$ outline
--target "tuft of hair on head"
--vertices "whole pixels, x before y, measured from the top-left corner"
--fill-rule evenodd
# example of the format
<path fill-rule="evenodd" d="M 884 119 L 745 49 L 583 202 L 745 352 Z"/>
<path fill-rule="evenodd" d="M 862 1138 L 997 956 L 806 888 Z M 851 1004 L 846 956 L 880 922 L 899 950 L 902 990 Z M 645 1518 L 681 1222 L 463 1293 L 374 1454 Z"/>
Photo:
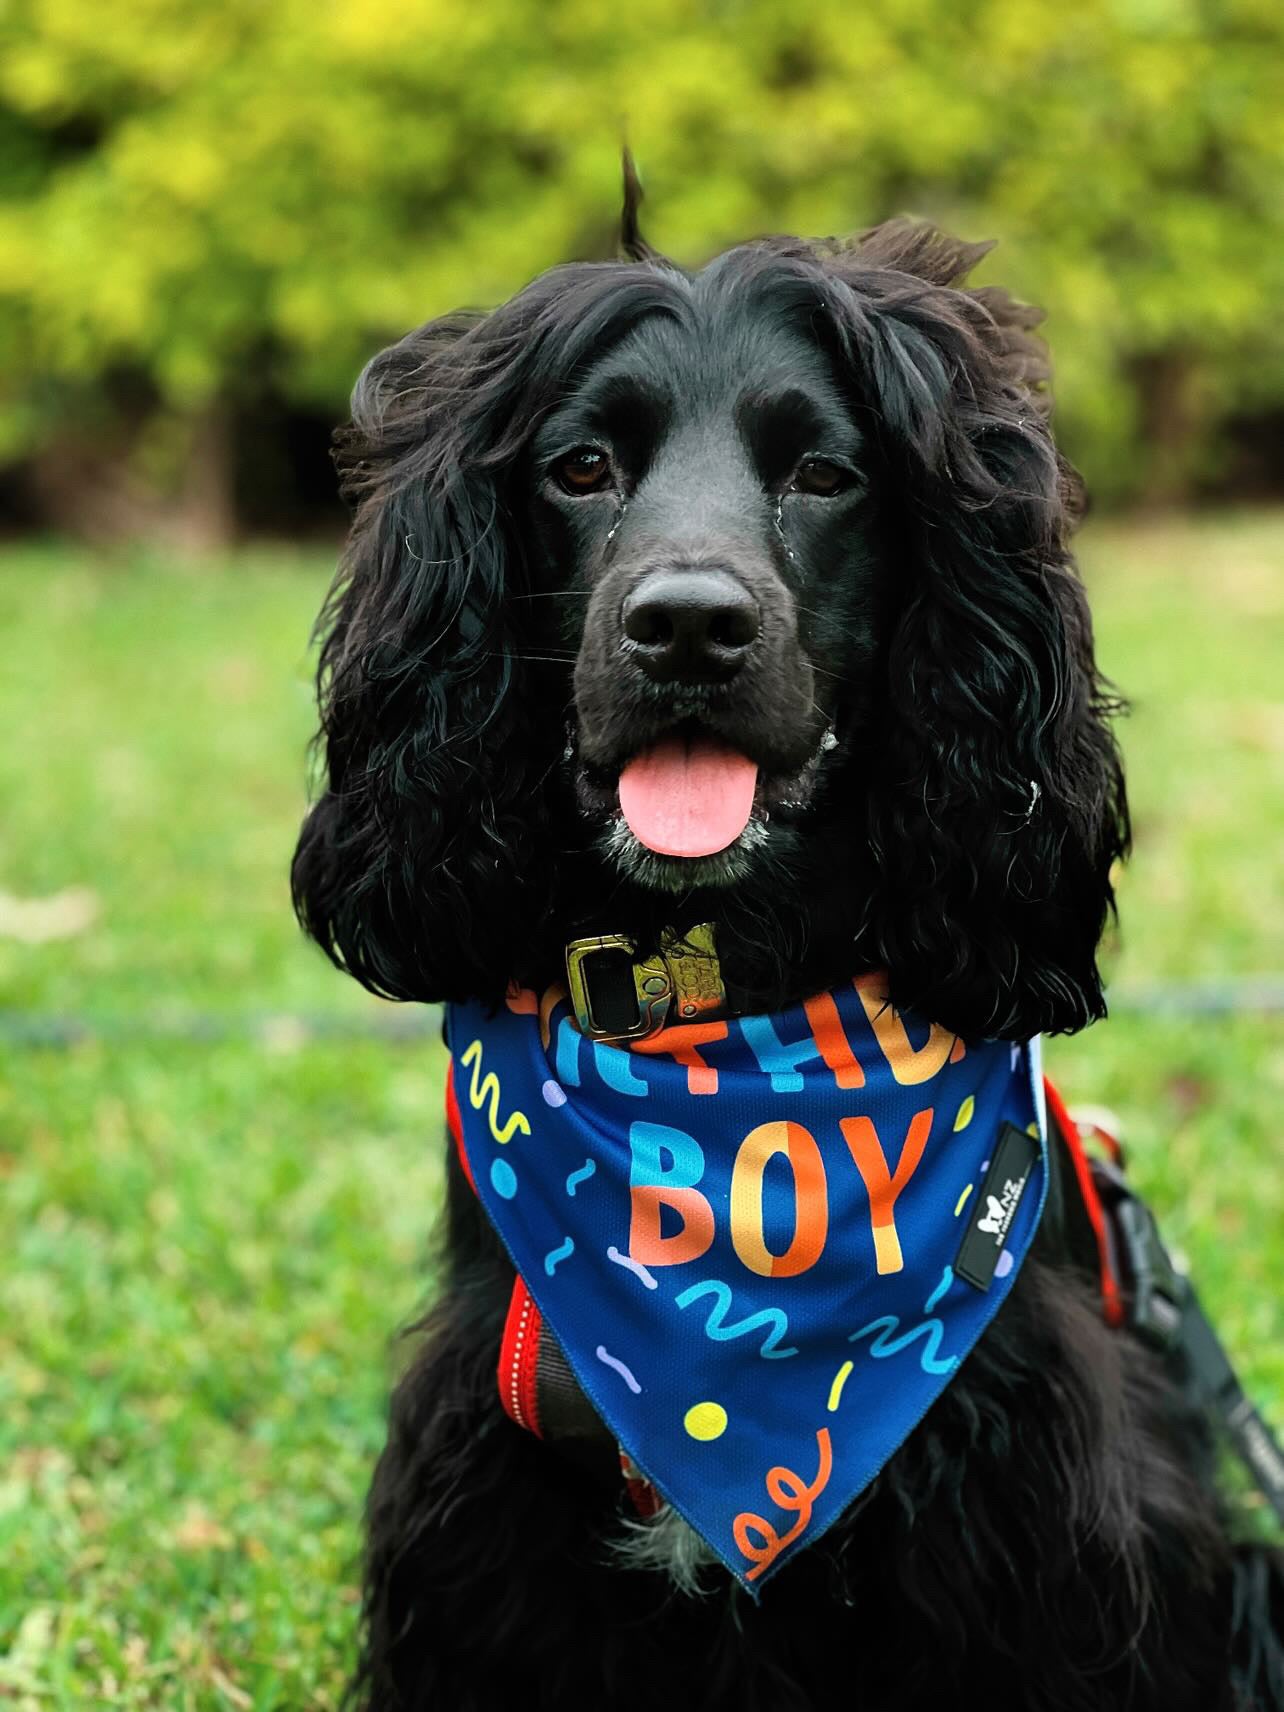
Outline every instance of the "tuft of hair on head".
<path fill-rule="evenodd" d="M 639 213 L 645 194 L 631 149 L 625 143 L 621 152 L 623 195 L 620 224 L 619 246 L 621 254 L 626 259 L 639 262 L 657 262 L 664 258 L 649 244 L 640 231 Z"/>
<path fill-rule="evenodd" d="M 847 247 L 858 252 L 862 265 L 872 268 L 890 268 L 910 274 L 930 285 L 960 289 L 977 265 L 996 248 L 997 240 L 966 241 L 947 233 L 929 221 L 908 216 L 896 216 L 861 232 Z M 1042 312 L 1034 310 L 1035 324 L 1042 319 Z"/>

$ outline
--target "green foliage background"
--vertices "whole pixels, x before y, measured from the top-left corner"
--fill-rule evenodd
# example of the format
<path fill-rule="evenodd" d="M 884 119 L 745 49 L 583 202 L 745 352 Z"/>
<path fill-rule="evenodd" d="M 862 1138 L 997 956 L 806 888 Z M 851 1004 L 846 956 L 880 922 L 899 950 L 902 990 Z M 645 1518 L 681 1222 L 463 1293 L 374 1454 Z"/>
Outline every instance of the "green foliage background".
<path fill-rule="evenodd" d="M 1284 11 L 1276 0 L 973 0 L 873 0 L 834 6 L 767 0 L 647 0 L 613 8 L 579 0 L 128 0 L 9 0 L 0 25 L 0 419 L 0 458 L 16 458 L 71 427 L 110 434 L 123 397 L 148 403 L 134 458 L 158 474 L 184 454 L 199 414 L 271 392 L 338 417 L 358 366 L 381 342 L 461 301 L 490 303 L 560 259 L 610 254 L 622 135 L 628 131 L 651 192 L 650 236 L 684 263 L 764 229 L 839 232 L 906 209 L 1004 244 L 986 272 L 1050 307 L 1065 439 L 1103 498 L 1170 495 L 1215 476 L 1227 420 L 1284 406 Z"/>

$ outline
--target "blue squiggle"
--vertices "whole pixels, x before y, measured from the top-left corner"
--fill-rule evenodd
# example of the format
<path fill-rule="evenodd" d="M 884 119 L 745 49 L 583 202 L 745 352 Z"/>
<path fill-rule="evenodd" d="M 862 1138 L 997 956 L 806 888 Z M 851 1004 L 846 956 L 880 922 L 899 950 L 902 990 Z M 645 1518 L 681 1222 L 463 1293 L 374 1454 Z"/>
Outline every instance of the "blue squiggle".
<path fill-rule="evenodd" d="M 953 1280 L 954 1275 L 952 1265 L 945 1264 L 940 1282 L 924 1304 L 924 1312 L 930 1316 L 948 1290 Z"/>
<path fill-rule="evenodd" d="M 596 1170 L 596 1163 L 594 1159 L 588 1158 L 584 1165 L 568 1175 L 565 1185 L 566 1193 L 573 1198 L 578 1185 L 592 1177 Z"/>
<path fill-rule="evenodd" d="M 568 1236 L 559 1246 L 549 1251 L 544 1258 L 543 1265 L 547 1276 L 552 1277 L 557 1266 L 561 1261 L 568 1258 L 574 1253 L 575 1245 L 573 1239 Z"/>
<path fill-rule="evenodd" d="M 920 1366 L 925 1373 L 943 1375 L 952 1372 L 958 1364 L 958 1357 L 940 1359 L 938 1354 L 944 1331 L 942 1321 L 934 1318 L 923 1321 L 898 1336 L 894 1335 L 900 1323 L 897 1317 L 888 1315 L 871 1322 L 850 1336 L 848 1342 L 854 1342 L 874 1332 L 879 1333 L 870 1344 L 869 1353 L 877 1359 L 894 1355 L 921 1337 L 926 1341 L 920 1355 Z"/>
<path fill-rule="evenodd" d="M 763 1340 L 759 1354 L 766 1359 L 780 1359 L 799 1353 L 796 1347 L 782 1349 L 776 1346 L 788 1331 L 788 1317 L 779 1308 L 767 1308 L 729 1324 L 724 1323 L 733 1298 L 731 1288 L 718 1280 L 706 1280 L 690 1286 L 676 1297 L 676 1306 L 682 1309 L 704 1296 L 713 1295 L 716 1299 L 715 1305 L 709 1312 L 705 1327 L 705 1334 L 716 1341 L 729 1341 L 764 1326 L 772 1328 Z"/>

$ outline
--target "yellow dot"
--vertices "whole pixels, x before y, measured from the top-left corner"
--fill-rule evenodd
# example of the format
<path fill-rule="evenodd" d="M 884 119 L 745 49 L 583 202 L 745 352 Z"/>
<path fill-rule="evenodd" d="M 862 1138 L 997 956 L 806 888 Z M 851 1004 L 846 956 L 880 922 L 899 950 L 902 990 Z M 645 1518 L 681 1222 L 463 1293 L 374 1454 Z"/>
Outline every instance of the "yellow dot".
<path fill-rule="evenodd" d="M 684 1418 L 685 1428 L 689 1435 L 700 1441 L 710 1441 L 719 1437 L 724 1431 L 728 1423 L 727 1411 L 717 1402 L 707 1401 L 691 1406 Z"/>
<path fill-rule="evenodd" d="M 966 1128 L 972 1120 L 975 1109 L 975 1099 L 973 1095 L 968 1095 L 960 1106 L 954 1122 L 953 1129 L 956 1134 Z"/>
<path fill-rule="evenodd" d="M 1037 1122 L 1031 1122 L 1027 1127 L 1027 1133 L 1037 1140 L 1040 1134 Z"/>

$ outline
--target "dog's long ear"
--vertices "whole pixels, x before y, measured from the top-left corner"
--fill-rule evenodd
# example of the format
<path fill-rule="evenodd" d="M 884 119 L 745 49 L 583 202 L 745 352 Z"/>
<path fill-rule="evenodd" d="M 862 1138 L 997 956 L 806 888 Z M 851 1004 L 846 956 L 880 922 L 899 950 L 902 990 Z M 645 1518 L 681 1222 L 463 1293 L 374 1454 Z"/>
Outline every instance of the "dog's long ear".
<path fill-rule="evenodd" d="M 319 687 L 326 786 L 303 827 L 291 874 L 296 910 L 304 927 L 337 963 L 377 993 L 397 998 L 446 999 L 501 993 L 535 914 L 544 849 L 539 781 L 549 765 L 537 728 L 521 719 L 524 663 L 512 628 L 523 568 L 506 513 L 504 433 L 511 430 L 511 337 L 490 336 L 482 318 L 457 317 L 421 328 L 371 362 L 354 391 L 351 426 L 338 437 L 338 459 L 346 492 L 357 507 L 348 549 L 323 616 Z"/>
<path fill-rule="evenodd" d="M 869 923 L 898 1003 L 915 1004 L 959 1031 L 1013 1038 L 1080 1027 L 1105 1011 L 1095 956 L 1113 898 L 1110 867 L 1128 846 L 1128 818 L 1121 766 L 1108 723 L 1118 707 L 1096 670 L 1088 605 L 1067 543 L 1080 496 L 1077 478 L 1055 451 L 1047 425 L 1046 358 L 1031 330 L 1039 315 L 993 289 L 969 292 L 948 285 L 977 258 L 969 248 L 898 227 L 846 256 L 848 352 L 883 442 L 897 512 L 894 537 L 904 556 L 888 655 L 884 728 L 870 756 L 869 839 L 878 877 Z"/>

